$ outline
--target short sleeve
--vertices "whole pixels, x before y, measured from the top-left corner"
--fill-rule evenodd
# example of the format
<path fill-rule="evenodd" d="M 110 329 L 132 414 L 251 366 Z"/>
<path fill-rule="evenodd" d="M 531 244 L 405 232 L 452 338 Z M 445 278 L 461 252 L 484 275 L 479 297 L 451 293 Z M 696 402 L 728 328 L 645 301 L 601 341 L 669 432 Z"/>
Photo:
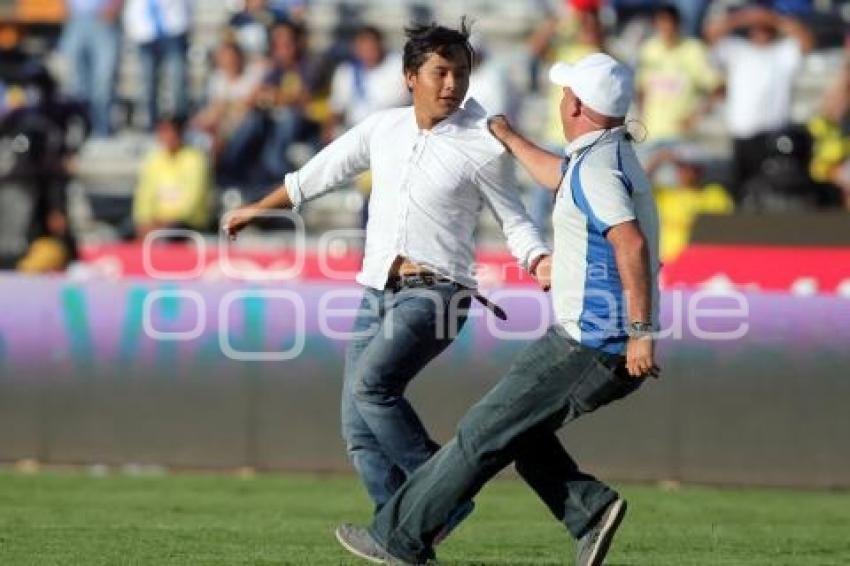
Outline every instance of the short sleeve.
<path fill-rule="evenodd" d="M 570 184 L 573 200 L 576 205 L 587 218 L 590 225 L 598 232 L 604 234 L 613 226 L 632 220 L 636 218 L 632 196 L 633 188 L 631 182 L 622 172 L 605 169 L 596 169 L 577 166 L 573 170 Z"/>
<path fill-rule="evenodd" d="M 722 78 L 717 70 L 712 63 L 707 50 L 700 42 L 693 41 L 689 59 L 693 79 L 702 91 L 713 91 L 722 84 Z"/>

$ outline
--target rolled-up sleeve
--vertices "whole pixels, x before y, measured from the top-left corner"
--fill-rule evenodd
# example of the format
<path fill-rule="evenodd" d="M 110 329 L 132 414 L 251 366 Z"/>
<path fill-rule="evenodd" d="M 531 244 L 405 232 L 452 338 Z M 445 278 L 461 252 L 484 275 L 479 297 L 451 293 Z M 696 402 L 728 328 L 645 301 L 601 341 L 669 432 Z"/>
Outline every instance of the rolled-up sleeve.
<path fill-rule="evenodd" d="M 373 115 L 345 133 L 323 149 L 298 170 L 287 174 L 284 179 L 286 190 L 295 210 L 299 209 L 305 203 L 333 190 L 345 186 L 356 176 L 370 168 L 370 143 L 371 137 L 380 115 Z"/>
<path fill-rule="evenodd" d="M 538 256 L 551 254 L 551 250 L 546 244 L 525 210 L 517 191 L 517 184 L 508 154 L 504 153 L 479 167 L 473 178 L 488 206 L 492 211 L 506 238 L 509 249 L 520 265 L 527 270 L 531 262 Z"/>

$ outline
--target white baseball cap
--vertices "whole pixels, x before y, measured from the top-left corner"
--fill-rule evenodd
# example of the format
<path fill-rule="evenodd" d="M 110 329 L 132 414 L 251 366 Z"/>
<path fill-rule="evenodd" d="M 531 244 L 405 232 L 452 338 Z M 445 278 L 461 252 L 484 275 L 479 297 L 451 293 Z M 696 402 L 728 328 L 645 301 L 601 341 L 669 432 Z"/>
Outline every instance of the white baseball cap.
<path fill-rule="evenodd" d="M 626 115 L 634 94 L 634 81 L 632 71 L 626 66 L 607 54 L 595 53 L 582 58 L 573 65 L 561 62 L 554 64 L 550 70 L 549 77 L 552 82 L 560 86 L 569 87 L 580 101 L 593 110 L 605 116 L 618 118 Z"/>

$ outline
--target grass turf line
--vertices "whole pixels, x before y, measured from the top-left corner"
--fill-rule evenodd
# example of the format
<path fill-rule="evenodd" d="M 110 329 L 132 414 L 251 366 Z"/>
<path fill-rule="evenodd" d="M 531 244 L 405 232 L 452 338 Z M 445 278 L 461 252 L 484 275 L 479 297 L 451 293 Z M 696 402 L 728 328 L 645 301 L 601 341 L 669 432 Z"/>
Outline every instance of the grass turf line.
<path fill-rule="evenodd" d="M 355 477 L 262 475 L 247 480 L 235 476 L 178 474 L 159 477 L 91 476 L 79 473 L 48 472 L 31 475 L 0 473 L 0 564 L 6 566 L 97 565 L 354 565 L 363 563 L 350 559 L 333 538 L 332 529 L 342 521 L 365 522 L 371 507 Z M 628 485 L 619 487 L 631 506 L 607 560 L 608 566 L 780 566 L 785 565 L 850 566 L 850 492 L 702 488 L 688 487 L 669 492 L 654 487 Z M 573 542 L 533 494 L 519 481 L 499 480 L 484 488 L 473 516 L 438 550 L 442 565 L 557 565 L 573 563 Z"/>

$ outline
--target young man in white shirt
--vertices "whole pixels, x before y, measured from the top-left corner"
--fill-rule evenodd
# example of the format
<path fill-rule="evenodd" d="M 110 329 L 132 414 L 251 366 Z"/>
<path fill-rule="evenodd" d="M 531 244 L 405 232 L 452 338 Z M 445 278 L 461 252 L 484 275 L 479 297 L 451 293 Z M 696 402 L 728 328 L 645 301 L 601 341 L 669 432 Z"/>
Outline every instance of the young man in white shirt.
<path fill-rule="evenodd" d="M 411 477 L 384 506 L 367 529 L 345 524 L 337 529 L 337 538 L 348 551 L 373 562 L 396 564 L 422 564 L 433 558 L 433 542 L 459 503 L 470 499 L 499 471 L 513 461 L 519 473 L 578 541 L 577 566 L 601 566 L 627 505 L 611 487 L 581 471 L 557 439 L 556 430 L 565 423 L 633 393 L 648 375 L 656 375 L 652 332 L 658 326 L 658 221 L 650 183 L 640 166 L 624 124 L 634 89 L 631 71 L 607 55 L 596 52 L 572 65 L 557 63 L 549 78 L 564 89 L 560 113 L 567 140 L 566 157 L 544 151 L 515 132 L 502 117 L 490 122 L 494 133 L 539 183 L 557 194 L 552 221 L 555 238 L 552 293 L 558 323 L 520 354 L 506 376 L 460 420 L 457 435 Z"/>
<path fill-rule="evenodd" d="M 488 204 L 501 225 L 512 253 L 545 289 L 549 285 L 550 253 L 522 206 L 515 187 L 500 184 L 500 172 L 509 155 L 487 129 L 485 112 L 473 100 L 460 107 L 468 87 L 472 57 L 465 22 L 459 31 L 435 25 L 410 28 L 404 51 L 404 79 L 413 96 L 413 106 L 376 112 L 325 148 L 300 170 L 286 175 L 283 185 L 261 201 L 237 211 L 223 227 L 232 236 L 265 210 L 299 206 L 347 183 L 371 167 L 373 184 L 362 269 L 356 280 L 366 288 L 347 353 L 342 402 L 342 428 L 348 452 L 378 510 L 407 478 L 438 449 L 404 395 L 407 385 L 425 365 L 449 345 L 464 322 L 474 287 L 474 233 L 481 208 Z M 470 503 L 463 503 L 448 523 L 449 528 L 471 510 Z"/>
<path fill-rule="evenodd" d="M 776 133 L 788 126 L 791 119 L 791 107 L 793 86 L 805 55 L 813 48 L 814 38 L 809 29 L 799 21 L 761 7 L 751 7 L 734 12 L 707 25 L 706 36 L 726 74 L 726 108 L 727 126 L 733 137 L 733 194 L 737 203 L 743 198 L 743 188 L 747 181 L 759 173 L 768 150 L 768 135 Z M 731 35 L 739 29 L 747 30 L 746 38 Z"/>

